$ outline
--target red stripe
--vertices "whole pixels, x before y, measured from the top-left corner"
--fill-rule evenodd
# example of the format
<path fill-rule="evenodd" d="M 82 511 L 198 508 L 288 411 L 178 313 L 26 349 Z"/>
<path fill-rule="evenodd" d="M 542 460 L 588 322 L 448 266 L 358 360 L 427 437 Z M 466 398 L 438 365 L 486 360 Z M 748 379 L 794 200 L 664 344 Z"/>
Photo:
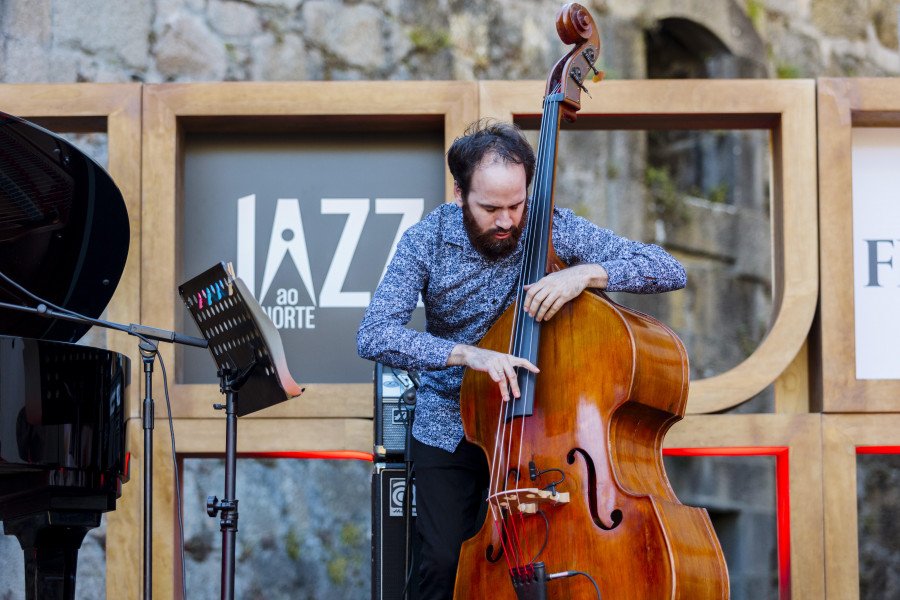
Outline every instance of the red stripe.
<path fill-rule="evenodd" d="M 373 454 L 360 451 L 296 451 L 292 452 L 239 452 L 238 456 L 242 458 L 281 458 L 304 459 L 354 460 L 374 461 Z"/>
<path fill-rule="evenodd" d="M 779 582 L 779 600 L 791 600 L 791 591 L 790 524 L 790 490 L 789 447 L 711 447 L 709 448 L 671 448 L 662 450 L 664 455 L 675 456 L 752 456 L 771 455 L 776 457 L 776 511 Z M 857 453 L 877 453 L 863 450 L 877 450 L 886 453 L 888 448 L 893 448 L 892 452 L 900 452 L 900 447 L 873 447 L 857 448 Z"/>
<path fill-rule="evenodd" d="M 900 446 L 862 446 L 856 448 L 856 454 L 900 454 Z"/>

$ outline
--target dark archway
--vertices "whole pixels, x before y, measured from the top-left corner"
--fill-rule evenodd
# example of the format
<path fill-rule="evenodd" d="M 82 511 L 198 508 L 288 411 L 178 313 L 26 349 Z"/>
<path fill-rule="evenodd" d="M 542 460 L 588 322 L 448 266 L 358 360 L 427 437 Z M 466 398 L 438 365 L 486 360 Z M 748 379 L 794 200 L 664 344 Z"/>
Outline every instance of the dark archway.
<path fill-rule="evenodd" d="M 738 61 L 725 44 L 709 29 L 691 20 L 682 18 L 667 18 L 659 21 L 655 27 L 645 32 L 647 63 L 647 77 L 651 79 L 685 79 L 730 78 L 738 76 Z"/>

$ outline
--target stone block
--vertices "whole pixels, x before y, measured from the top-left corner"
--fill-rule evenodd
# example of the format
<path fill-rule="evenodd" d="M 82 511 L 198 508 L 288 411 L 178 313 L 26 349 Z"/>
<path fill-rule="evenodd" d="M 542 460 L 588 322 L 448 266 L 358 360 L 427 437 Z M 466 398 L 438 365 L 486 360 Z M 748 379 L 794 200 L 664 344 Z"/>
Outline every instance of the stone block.
<path fill-rule="evenodd" d="M 82 74 L 84 70 L 81 66 L 90 61 L 83 53 L 70 49 L 57 47 L 49 54 L 48 67 L 48 82 L 70 83 L 85 79 Z"/>
<path fill-rule="evenodd" d="M 60 81 L 51 79 L 49 69 L 50 63 L 48 54 L 40 44 L 32 41 L 26 40 L 8 39 L 5 45 L 5 68 L 2 73 L 2 80 L 6 83 L 39 83 L 51 81 Z M 61 81 L 68 82 L 74 82 L 74 73 L 71 78 Z"/>
<path fill-rule="evenodd" d="M 739 221 L 737 208 L 732 205 L 712 202 L 699 198 L 685 197 L 678 207 L 674 207 L 671 212 L 676 213 L 666 224 L 666 240 L 668 244 L 691 253 L 713 258 L 726 263 L 736 261 L 739 249 L 734 242 Z"/>
<path fill-rule="evenodd" d="M 771 258 L 772 254 L 772 238 L 770 221 L 767 214 L 756 211 L 741 209 L 737 211 L 735 226 L 733 231 L 735 236 L 731 243 L 734 249 L 734 275 L 738 278 L 748 278 L 764 282 L 771 283 L 773 275 Z"/>
<path fill-rule="evenodd" d="M 327 50 L 347 65 L 373 71 L 385 68 L 385 55 L 382 38 L 382 13 L 374 7 L 367 5 L 346 6 L 320 0 L 313 0 L 302 5 L 302 19 L 307 40 L 321 48 Z M 338 70 L 343 69 L 342 65 L 334 65 Z"/>
<path fill-rule="evenodd" d="M 38 44 L 48 44 L 52 38 L 51 7 L 49 0 L 7 0 L 0 25 L 5 37 L 12 39 L 33 41 Z"/>
<path fill-rule="evenodd" d="M 156 55 L 156 68 L 165 79 L 176 80 L 217 81 L 223 79 L 227 68 L 227 57 L 223 41 L 212 32 L 201 18 L 185 13 L 179 13 L 173 17 L 159 37 L 154 47 Z"/>
<path fill-rule="evenodd" d="M 261 27 L 260 12 L 254 7 L 244 3 L 225 0 L 211 0 L 206 12 L 210 26 L 213 30 L 225 36 L 248 37 L 259 33 Z"/>
<path fill-rule="evenodd" d="M 302 3 L 303 0 L 255 0 L 254 4 L 261 6 L 267 6 L 285 9 L 289 11 L 293 11 L 298 9 Z"/>
<path fill-rule="evenodd" d="M 72 48 L 78 48 L 90 54 L 101 54 L 120 61 L 132 68 L 143 69 L 148 66 L 150 50 L 151 14 L 152 6 L 144 0 L 119 0 L 113 3 L 102 0 L 82 0 L 78 2 L 62 2 L 54 4 L 53 21 L 54 44 Z"/>
<path fill-rule="evenodd" d="M 251 45 L 250 56 L 250 72 L 252 80 L 281 81 L 299 81 L 309 79 L 311 73 L 321 73 L 321 65 L 311 71 L 308 64 L 316 62 L 315 57 L 311 56 L 299 36 L 294 35 L 286 36 L 279 40 L 271 33 L 254 39 Z"/>
<path fill-rule="evenodd" d="M 866 9 L 869 2 L 862 6 L 857 0 L 812 0 L 811 7 L 811 20 L 818 30 L 828 36 L 850 39 L 865 39 L 869 15 Z"/>

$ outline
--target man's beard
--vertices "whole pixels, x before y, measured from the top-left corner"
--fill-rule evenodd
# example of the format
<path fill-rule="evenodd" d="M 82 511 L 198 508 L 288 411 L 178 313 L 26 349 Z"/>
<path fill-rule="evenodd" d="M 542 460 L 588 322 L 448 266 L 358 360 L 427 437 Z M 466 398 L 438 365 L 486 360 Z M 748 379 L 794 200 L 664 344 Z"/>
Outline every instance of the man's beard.
<path fill-rule="evenodd" d="M 474 219 L 471 214 L 467 201 L 463 201 L 462 206 L 464 226 L 471 244 L 476 250 L 489 259 L 498 260 L 509 256 L 517 247 L 527 220 L 527 205 L 523 213 L 520 223 L 512 226 L 508 229 L 492 228 L 485 231 L 479 231 Z M 511 234 L 505 238 L 498 239 L 493 236 L 507 232 Z"/>

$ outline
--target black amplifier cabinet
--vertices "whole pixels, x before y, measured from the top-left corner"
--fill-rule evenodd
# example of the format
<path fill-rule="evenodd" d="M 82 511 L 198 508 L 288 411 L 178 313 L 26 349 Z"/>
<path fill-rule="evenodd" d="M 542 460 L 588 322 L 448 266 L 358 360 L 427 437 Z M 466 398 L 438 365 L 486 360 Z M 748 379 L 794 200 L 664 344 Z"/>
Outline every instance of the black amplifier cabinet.
<path fill-rule="evenodd" d="M 409 570 L 407 559 L 407 521 L 404 509 L 404 500 L 407 478 L 406 463 L 375 463 L 372 479 L 372 600 L 404 600 L 402 595 Z M 413 485 L 412 510 L 412 521 L 410 525 L 410 542 L 413 547 L 413 561 L 415 570 L 411 578 L 408 599 L 418 600 L 418 551 L 420 546 L 415 529 L 415 489 Z"/>
<path fill-rule="evenodd" d="M 414 386 L 406 371 L 389 367 L 376 362 L 374 376 L 374 394 L 375 406 L 374 429 L 374 453 L 377 460 L 382 460 L 386 462 L 403 460 L 406 444 L 406 425 L 415 405 L 408 405 L 402 398 L 403 393 Z"/>

